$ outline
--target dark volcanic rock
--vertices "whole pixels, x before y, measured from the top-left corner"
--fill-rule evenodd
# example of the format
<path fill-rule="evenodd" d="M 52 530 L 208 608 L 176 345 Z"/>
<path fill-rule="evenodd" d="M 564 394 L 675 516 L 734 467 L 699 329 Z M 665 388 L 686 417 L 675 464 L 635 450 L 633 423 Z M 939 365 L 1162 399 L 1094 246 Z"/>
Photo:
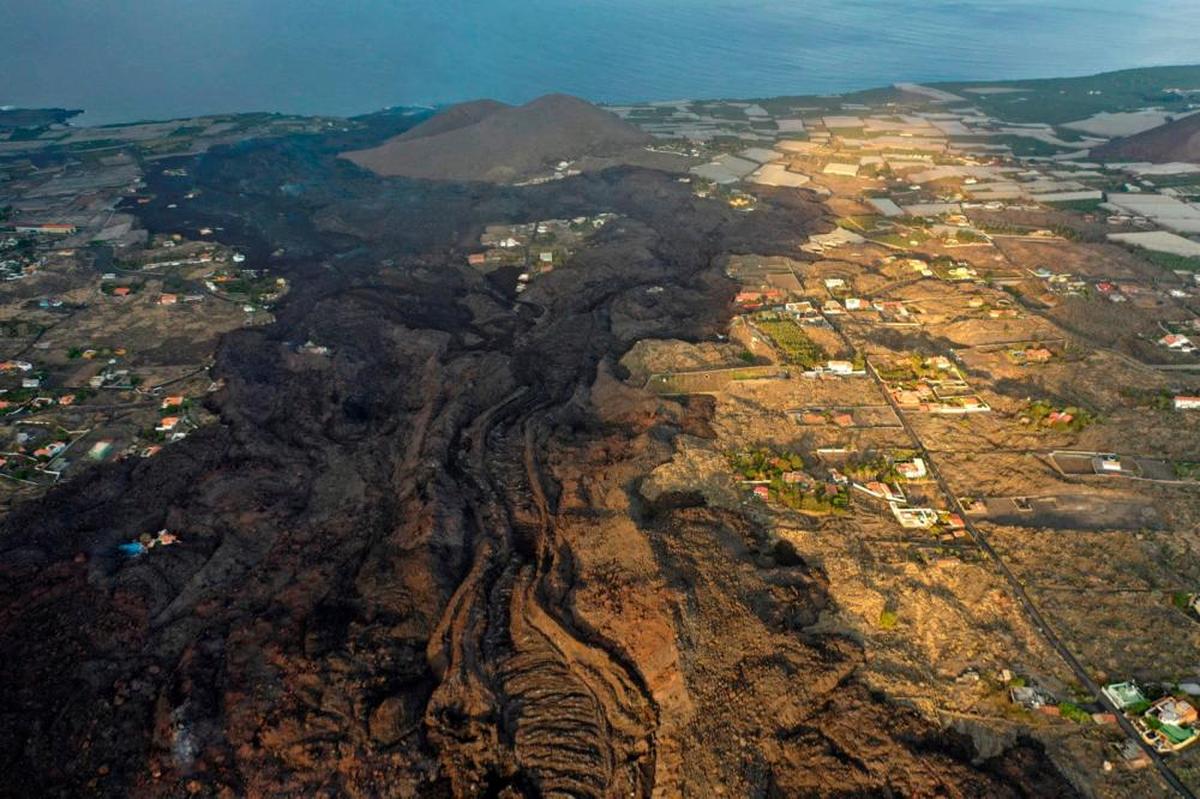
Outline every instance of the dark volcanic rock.
<path fill-rule="evenodd" d="M 457 104 L 440 111 L 423 123 L 395 137 L 394 141 L 404 141 L 438 135 L 476 124 L 498 111 L 512 107 L 508 105 L 492 100 L 485 99 Z"/>
<path fill-rule="evenodd" d="M 1090 157 L 1097 160 L 1108 161 L 1163 163 L 1183 162 L 1200 163 L 1200 114 L 1191 114 L 1129 137 L 1117 138 L 1091 151 Z"/>
<path fill-rule="evenodd" d="M 346 153 L 344 157 L 380 175 L 443 180 L 509 182 L 546 171 L 560 160 L 572 160 L 588 156 L 613 156 L 648 143 L 651 138 L 636 127 L 584 101 L 565 95 L 547 95 L 518 108 L 476 103 L 453 107 L 415 128 L 374 148 Z"/>
<path fill-rule="evenodd" d="M 824 222 L 816 202 L 768 203 L 749 216 L 700 199 L 668 175 L 626 168 L 524 189 L 382 181 L 336 161 L 327 143 L 284 141 L 213 152 L 191 170 L 202 190 L 191 210 L 266 251 L 289 248 L 275 264 L 295 285 L 273 326 L 227 335 L 214 370 L 227 386 L 209 401 L 222 420 L 151 459 L 113 463 L 17 509 L 0 526 L 0 794 L 8 796 L 649 796 L 656 785 L 708 796 L 718 781 L 741 795 L 1021 796 L 1072 793 L 1038 749 L 1027 745 L 977 767 L 963 742 L 870 694 L 853 679 L 862 652 L 854 642 L 807 631 L 829 599 L 824 576 L 785 551 L 770 552 L 746 520 L 689 503 L 647 514 L 626 505 L 637 477 L 670 456 L 673 431 L 703 432 L 705 403 L 671 404 L 616 384 L 609 376 L 617 359 L 640 337 L 703 339 L 725 328 L 734 288 L 716 266 L 727 252 L 787 253 Z M 461 251 L 486 223 L 600 212 L 620 214 L 574 262 L 538 281 L 516 302 L 462 264 Z M 117 557 L 116 544 L 166 526 L 183 542 L 131 561 Z M 333 348 L 332 358 L 299 354 L 289 343 L 312 339 Z M 177 226 L 173 212 L 153 206 L 144 212 L 151 225 Z M 639 547 L 654 554 L 639 577 L 625 555 Z M 275 191 L 287 172 L 307 189 L 284 198 Z M 661 668 L 655 657 L 678 647 L 679 667 Z M 618 542 L 611 561 L 596 557 L 602 541 Z"/>

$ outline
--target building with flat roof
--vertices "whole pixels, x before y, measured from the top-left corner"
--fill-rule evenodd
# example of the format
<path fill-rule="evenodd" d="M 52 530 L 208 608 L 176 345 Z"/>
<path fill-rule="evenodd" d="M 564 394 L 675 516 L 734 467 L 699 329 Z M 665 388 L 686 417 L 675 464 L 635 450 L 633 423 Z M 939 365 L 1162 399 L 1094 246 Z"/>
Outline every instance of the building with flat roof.
<path fill-rule="evenodd" d="M 1144 702 L 1145 698 L 1135 682 L 1127 682 L 1110 684 L 1103 687 L 1101 692 L 1119 709 L 1123 710 L 1128 707 Z"/>
<path fill-rule="evenodd" d="M 14 227 L 17 233 L 58 235 L 70 235 L 76 232 L 77 229 L 75 225 L 63 223 L 39 223 L 35 224 L 18 225 Z"/>

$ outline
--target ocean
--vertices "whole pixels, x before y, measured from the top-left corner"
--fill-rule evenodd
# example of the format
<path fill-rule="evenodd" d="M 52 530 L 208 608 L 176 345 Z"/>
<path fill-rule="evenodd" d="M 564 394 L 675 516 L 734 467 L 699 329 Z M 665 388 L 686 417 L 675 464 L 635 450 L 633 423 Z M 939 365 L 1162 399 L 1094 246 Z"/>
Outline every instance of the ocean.
<path fill-rule="evenodd" d="M 1078 75 L 1131 67 L 1200 62 L 1200 0 L 886 0 L 438 0 L 104 0 L 0 0 L 0 105 L 79 107 L 88 111 L 79 121 L 92 124 L 250 110 L 349 115 L 395 105 L 430 105 L 486 96 L 517 103 L 548 92 L 562 91 L 605 102 L 830 93 L 907 81 L 1010 79 Z"/>

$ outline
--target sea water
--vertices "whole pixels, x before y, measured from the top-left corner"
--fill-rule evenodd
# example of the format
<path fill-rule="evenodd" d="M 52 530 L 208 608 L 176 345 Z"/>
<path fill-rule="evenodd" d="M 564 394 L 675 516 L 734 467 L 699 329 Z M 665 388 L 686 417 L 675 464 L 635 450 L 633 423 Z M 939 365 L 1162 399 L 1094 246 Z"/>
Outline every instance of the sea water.
<path fill-rule="evenodd" d="M 85 107 L 84 122 L 97 123 L 251 110 L 350 115 L 393 105 L 434 104 L 483 97 L 519 102 L 560 90 L 600 101 L 762 96 L 837 92 L 907 81 L 1004 79 L 1077 75 L 1130 67 L 1200 62 L 1200 0 L 840 0 L 241 0 L 0 0 L 0 104 Z"/>

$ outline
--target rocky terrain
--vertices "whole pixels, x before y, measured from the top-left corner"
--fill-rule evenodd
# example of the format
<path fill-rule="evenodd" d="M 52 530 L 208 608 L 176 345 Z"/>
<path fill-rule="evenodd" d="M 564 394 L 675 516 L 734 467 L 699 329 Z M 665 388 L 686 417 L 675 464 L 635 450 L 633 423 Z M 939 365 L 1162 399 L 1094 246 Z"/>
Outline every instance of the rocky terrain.
<path fill-rule="evenodd" d="M 1200 115 L 1191 114 L 1135 135 L 1116 139 L 1092 151 L 1091 157 L 1108 161 L 1125 161 L 1159 163 L 1184 162 L 1200 162 Z"/>
<path fill-rule="evenodd" d="M 717 491 L 680 491 L 657 470 L 694 442 L 713 437 L 711 402 L 655 397 L 627 383 L 620 359 L 642 339 L 709 341 L 728 327 L 735 287 L 718 266 L 729 253 L 795 254 L 807 234 L 830 229 L 822 206 L 807 193 L 767 193 L 753 215 L 695 196 L 670 173 L 621 167 L 525 188 L 379 178 L 338 158 L 347 141 L 296 137 L 223 148 L 189 162 L 189 179 L 160 182 L 157 201 L 138 212 L 152 231 L 209 222 L 249 254 L 278 254 L 272 263 L 294 285 L 271 326 L 226 334 L 214 370 L 225 386 L 208 401 L 221 420 L 153 458 L 106 465 L 13 512 L 0 526 L 0 646 L 7 670 L 0 684 L 0 796 L 363 796 L 429 797 L 804 796 L 1021 797 L 1074 795 L 1037 743 L 1023 739 L 981 758 L 969 739 L 868 688 L 859 676 L 863 645 L 818 624 L 832 601 L 827 577 Z M 465 266 L 464 253 L 485 225 L 602 212 L 619 214 L 569 264 L 541 278 L 522 294 Z M 493 110 L 477 122 L 387 144 L 389 175 L 423 163 L 426 177 L 459 177 L 452 155 L 477 170 L 533 168 L 550 150 L 536 144 L 520 162 L 499 161 L 474 146 L 496 131 L 524 131 L 505 110 Z M 116 545 L 164 527 L 177 532 L 182 544 L 125 560 Z M 200 190 L 185 219 L 175 197 Z M 304 340 L 328 347 L 328 355 L 296 351 Z M 593 141 L 626 141 L 602 128 Z"/>
<path fill-rule="evenodd" d="M 618 156 L 627 151 L 641 149 L 651 138 L 636 127 L 584 101 L 565 95 L 547 95 L 518 108 L 485 101 L 455 106 L 410 131 L 373 148 L 345 153 L 347 159 L 380 175 L 443 180 L 501 182 L 513 182 L 548 172 L 559 162 L 589 157 Z"/>

